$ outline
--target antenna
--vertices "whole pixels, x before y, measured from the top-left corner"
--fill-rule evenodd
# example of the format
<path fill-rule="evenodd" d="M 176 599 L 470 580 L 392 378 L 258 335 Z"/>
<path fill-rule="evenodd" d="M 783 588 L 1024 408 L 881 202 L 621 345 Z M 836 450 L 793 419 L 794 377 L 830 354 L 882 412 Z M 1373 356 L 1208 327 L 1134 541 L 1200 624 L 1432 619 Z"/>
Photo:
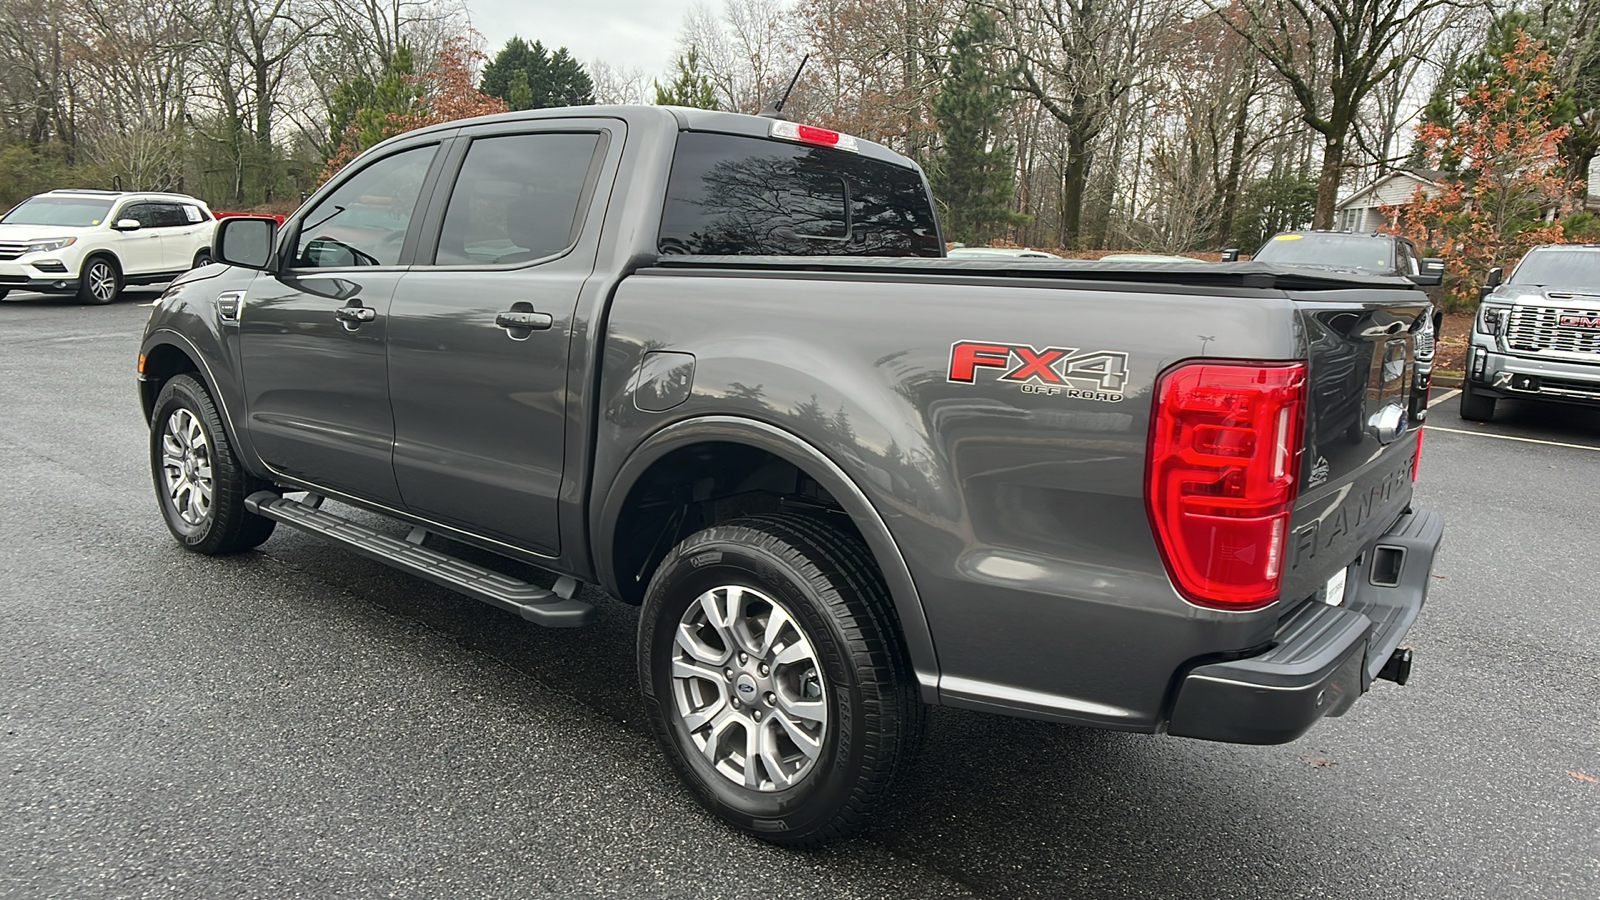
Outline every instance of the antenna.
<path fill-rule="evenodd" d="M 781 98 L 774 104 L 768 104 L 758 115 L 765 117 L 789 121 L 789 117 L 782 113 L 783 108 L 793 90 L 809 59 L 809 54 L 806 54 L 797 68 Z"/>

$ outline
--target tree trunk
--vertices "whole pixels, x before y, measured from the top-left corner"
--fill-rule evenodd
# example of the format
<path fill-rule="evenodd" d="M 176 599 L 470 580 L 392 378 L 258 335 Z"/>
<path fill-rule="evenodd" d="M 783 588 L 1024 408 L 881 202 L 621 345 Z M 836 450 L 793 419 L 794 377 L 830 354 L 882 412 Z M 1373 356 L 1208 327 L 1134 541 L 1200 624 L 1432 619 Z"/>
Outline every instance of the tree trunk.
<path fill-rule="evenodd" d="M 1341 179 L 1344 154 L 1343 139 L 1327 138 L 1324 143 L 1323 155 L 1313 216 L 1312 228 L 1319 230 L 1332 230 L 1334 213 Z"/>
<path fill-rule="evenodd" d="M 1227 249 L 1231 241 L 1233 224 L 1237 211 L 1247 128 L 1250 94 L 1246 93 L 1242 99 L 1233 123 L 1233 132 L 1228 167 L 1223 186 L 1223 202 L 1216 233 L 1217 249 Z"/>
<path fill-rule="evenodd" d="M 1078 249 L 1084 191 L 1088 173 L 1088 162 L 1085 141 L 1074 132 L 1067 139 L 1068 157 L 1064 166 L 1061 216 L 1062 228 L 1062 247 L 1069 249 Z"/>

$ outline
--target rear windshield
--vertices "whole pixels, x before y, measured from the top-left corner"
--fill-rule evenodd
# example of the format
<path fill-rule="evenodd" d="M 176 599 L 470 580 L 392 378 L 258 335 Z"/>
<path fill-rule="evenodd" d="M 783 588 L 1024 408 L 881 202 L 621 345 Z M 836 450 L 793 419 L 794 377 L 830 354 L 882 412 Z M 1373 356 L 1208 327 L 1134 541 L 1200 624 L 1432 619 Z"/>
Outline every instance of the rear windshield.
<path fill-rule="evenodd" d="M 1394 240 L 1367 236 L 1318 233 L 1279 235 L 1268 241 L 1252 259 L 1258 261 L 1289 265 L 1302 265 L 1370 272 L 1393 273 L 1397 268 L 1394 258 Z"/>
<path fill-rule="evenodd" d="M 6 214 L 0 223 L 7 224 L 38 225 L 72 227 L 91 227 L 101 224 L 110 210 L 112 201 L 88 198 L 34 197 L 23 202 Z"/>
<path fill-rule="evenodd" d="M 1600 252 L 1584 250 L 1542 249 L 1529 252 L 1508 279 L 1509 283 L 1556 287 L 1600 287 Z"/>
<path fill-rule="evenodd" d="M 662 254 L 860 256 L 942 256 L 935 217 L 918 171 L 843 151 L 756 138 L 697 132 L 681 133 L 672 165 L 658 248 Z"/>

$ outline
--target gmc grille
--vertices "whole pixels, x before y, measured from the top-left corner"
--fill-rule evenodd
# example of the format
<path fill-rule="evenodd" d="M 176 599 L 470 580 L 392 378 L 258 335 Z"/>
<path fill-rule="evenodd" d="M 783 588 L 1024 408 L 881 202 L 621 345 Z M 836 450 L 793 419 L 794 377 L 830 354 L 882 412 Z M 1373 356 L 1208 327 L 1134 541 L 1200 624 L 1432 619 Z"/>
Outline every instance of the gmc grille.
<path fill-rule="evenodd" d="M 1584 357 L 1600 356 L 1600 329 L 1560 325 L 1560 318 L 1565 315 L 1600 319 L 1600 310 L 1553 307 L 1519 307 L 1511 309 L 1504 338 L 1507 350 L 1514 352 L 1562 354 Z"/>

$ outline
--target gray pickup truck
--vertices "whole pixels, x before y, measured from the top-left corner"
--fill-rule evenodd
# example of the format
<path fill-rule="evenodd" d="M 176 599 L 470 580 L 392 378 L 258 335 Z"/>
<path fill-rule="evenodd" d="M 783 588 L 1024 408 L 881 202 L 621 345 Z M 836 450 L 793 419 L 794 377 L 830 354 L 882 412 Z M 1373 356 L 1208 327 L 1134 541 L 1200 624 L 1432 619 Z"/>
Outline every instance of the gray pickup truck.
<path fill-rule="evenodd" d="M 1548 245 L 1532 248 L 1505 279 L 1500 268 L 1490 269 L 1470 337 L 1459 410 L 1462 418 L 1477 421 L 1492 420 L 1499 399 L 1600 406 L 1600 245 Z"/>
<path fill-rule="evenodd" d="M 216 236 L 219 261 L 176 281 L 155 306 L 141 348 L 139 375 L 156 494 L 172 535 L 197 553 L 220 554 L 259 546 L 280 522 L 550 627 L 585 625 L 597 592 L 640 607 L 637 660 L 647 715 L 669 759 L 698 800 L 733 825 L 786 846 L 813 846 L 856 829 L 911 759 L 930 703 L 1102 728 L 1248 743 L 1289 742 L 1323 717 L 1340 715 L 1380 677 L 1405 683 L 1411 653 L 1399 646 L 1422 606 L 1443 523 L 1411 502 L 1426 400 L 1412 369 L 1428 300 L 1404 279 L 1244 264 L 1151 265 L 946 259 L 926 180 L 913 162 L 870 142 L 785 120 L 681 109 L 605 107 L 519 113 L 417 130 L 364 153 L 285 222 L 229 218 Z"/>

